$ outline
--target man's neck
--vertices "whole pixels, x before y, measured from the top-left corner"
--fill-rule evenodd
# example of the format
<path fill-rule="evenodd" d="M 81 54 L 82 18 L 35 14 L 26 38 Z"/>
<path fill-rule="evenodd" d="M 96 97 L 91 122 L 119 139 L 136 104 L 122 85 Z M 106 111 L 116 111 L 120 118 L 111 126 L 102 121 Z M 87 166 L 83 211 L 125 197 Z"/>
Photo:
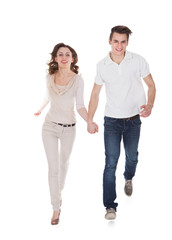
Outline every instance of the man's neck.
<path fill-rule="evenodd" d="M 110 56 L 112 60 L 113 61 L 118 64 L 120 64 L 124 58 L 125 56 L 125 52 L 124 54 L 119 56 L 115 54 L 112 52 L 111 51 Z"/>

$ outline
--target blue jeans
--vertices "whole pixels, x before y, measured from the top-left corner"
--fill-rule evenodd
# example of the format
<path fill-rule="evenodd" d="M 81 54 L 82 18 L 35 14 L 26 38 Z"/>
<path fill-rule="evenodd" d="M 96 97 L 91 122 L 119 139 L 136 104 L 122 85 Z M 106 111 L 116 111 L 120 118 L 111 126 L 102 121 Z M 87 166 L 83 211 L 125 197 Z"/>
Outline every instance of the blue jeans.
<path fill-rule="evenodd" d="M 105 155 L 105 167 L 103 177 L 103 202 L 106 209 L 111 208 L 117 209 L 118 203 L 114 202 L 117 196 L 116 193 L 116 178 L 115 174 L 120 153 L 120 143 L 123 136 L 123 140 L 126 158 L 125 165 L 124 177 L 126 180 L 130 180 L 134 177 L 138 160 L 138 145 L 140 134 L 141 121 L 139 117 L 133 120 L 126 120 L 107 117 L 105 115 L 104 120 L 104 133 Z"/>

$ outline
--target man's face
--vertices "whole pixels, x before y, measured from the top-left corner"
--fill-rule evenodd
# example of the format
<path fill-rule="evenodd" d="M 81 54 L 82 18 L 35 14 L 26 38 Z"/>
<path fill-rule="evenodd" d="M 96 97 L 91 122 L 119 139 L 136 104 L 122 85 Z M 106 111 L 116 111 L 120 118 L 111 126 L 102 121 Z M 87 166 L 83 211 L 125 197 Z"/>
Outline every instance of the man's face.
<path fill-rule="evenodd" d="M 112 40 L 109 40 L 109 44 L 111 45 L 112 53 L 115 55 L 119 56 L 123 56 L 125 54 L 126 48 L 128 45 L 127 35 L 125 34 L 121 34 L 114 32 L 112 38 Z"/>

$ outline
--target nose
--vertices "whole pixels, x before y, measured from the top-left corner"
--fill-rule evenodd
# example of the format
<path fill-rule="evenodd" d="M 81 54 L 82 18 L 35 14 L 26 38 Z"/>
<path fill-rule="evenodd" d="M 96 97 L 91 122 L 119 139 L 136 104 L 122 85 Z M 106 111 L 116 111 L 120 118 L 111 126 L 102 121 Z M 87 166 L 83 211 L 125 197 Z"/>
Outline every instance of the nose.
<path fill-rule="evenodd" d="M 122 45 L 119 41 L 118 46 L 119 49 L 120 47 L 121 49 Z"/>
<path fill-rule="evenodd" d="M 63 56 L 62 61 L 67 61 L 67 60 L 66 56 Z"/>

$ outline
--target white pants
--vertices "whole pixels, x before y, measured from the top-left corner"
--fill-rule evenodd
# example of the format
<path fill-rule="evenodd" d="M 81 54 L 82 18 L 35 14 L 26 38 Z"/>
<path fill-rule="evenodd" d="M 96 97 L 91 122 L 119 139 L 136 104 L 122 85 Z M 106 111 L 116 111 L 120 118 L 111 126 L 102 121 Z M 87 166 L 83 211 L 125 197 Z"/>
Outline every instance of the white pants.
<path fill-rule="evenodd" d="M 48 177 L 49 181 L 50 194 L 51 198 L 51 203 L 53 207 L 53 210 L 59 210 L 60 206 L 61 191 L 63 190 L 65 182 L 67 171 L 68 169 L 69 159 L 72 149 L 76 133 L 76 128 L 75 126 L 71 127 L 64 127 L 52 122 L 46 121 L 45 121 L 42 128 L 42 137 L 46 155 L 47 156 L 49 171 Z M 60 145 L 59 147 L 59 143 L 60 141 Z"/>

